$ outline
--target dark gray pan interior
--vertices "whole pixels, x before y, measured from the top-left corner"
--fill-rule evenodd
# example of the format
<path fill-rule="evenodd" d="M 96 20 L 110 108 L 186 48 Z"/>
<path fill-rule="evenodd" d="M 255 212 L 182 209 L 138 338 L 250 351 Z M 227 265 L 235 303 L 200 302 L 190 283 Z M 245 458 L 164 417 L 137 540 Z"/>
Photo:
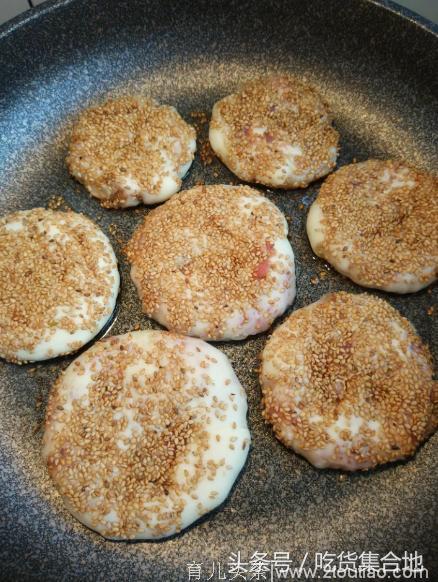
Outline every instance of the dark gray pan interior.
<path fill-rule="evenodd" d="M 143 92 L 176 106 L 189 122 L 193 112 L 209 112 L 215 100 L 237 87 L 242 80 L 270 71 L 287 71 L 308 77 L 331 103 L 342 146 L 339 165 L 373 156 L 401 158 L 425 170 L 436 170 L 438 125 L 437 82 L 438 36 L 432 25 L 390 4 L 363 0 L 196 0 L 189 2 L 162 0 L 64 0 L 49 3 L 0 29 L 0 208 L 2 213 L 57 202 L 91 216 L 110 236 L 120 260 L 123 283 L 118 314 L 110 333 L 123 333 L 137 325 L 154 326 L 140 313 L 121 248 L 147 210 L 106 211 L 69 177 L 64 164 L 69 127 L 75 114 L 85 105 L 110 93 Z M 296 561 L 316 552 L 367 551 L 402 554 L 405 550 L 421 552 L 433 579 L 436 556 L 436 436 L 424 445 L 413 460 L 366 473 L 343 476 L 337 471 L 319 471 L 281 445 L 260 418 L 260 390 L 256 376 L 257 356 L 267 340 L 264 335 L 243 342 L 219 344 L 231 359 L 248 394 L 253 445 L 247 466 L 225 506 L 186 533 L 164 543 L 109 543 L 79 524 L 65 511 L 40 459 L 41 423 L 51 382 L 72 358 L 32 367 L 0 363 L 0 578 L 6 580 L 187 580 L 187 562 L 202 562 L 205 575 L 213 560 L 226 564 L 231 553 L 240 551 L 246 560 L 255 552 L 289 551 Z M 307 210 L 321 184 L 316 183 L 305 190 L 266 193 L 287 214 L 298 270 L 298 295 L 292 310 L 308 304 L 330 290 L 361 291 L 312 255 L 304 229 Z M 383 295 L 410 320 L 437 357 L 437 316 L 429 313 L 438 296 L 436 286 L 412 296 Z M 234 182 L 234 178 L 217 160 L 205 166 L 198 155 L 183 188 L 197 183 Z M 205 142 L 206 126 L 199 127 L 201 141 Z"/>

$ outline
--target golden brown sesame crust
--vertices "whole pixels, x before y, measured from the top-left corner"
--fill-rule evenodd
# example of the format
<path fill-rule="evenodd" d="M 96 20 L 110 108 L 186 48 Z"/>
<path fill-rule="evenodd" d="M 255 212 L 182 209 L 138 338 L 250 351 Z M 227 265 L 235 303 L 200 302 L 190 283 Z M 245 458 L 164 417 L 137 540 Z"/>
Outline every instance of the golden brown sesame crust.
<path fill-rule="evenodd" d="M 221 160 L 240 178 L 249 182 L 261 183 L 269 186 L 286 188 L 305 187 L 312 181 L 328 173 L 336 165 L 329 155 L 329 148 L 338 148 L 339 134 L 331 125 L 331 119 L 329 109 L 316 90 L 305 82 L 290 75 L 272 75 L 248 82 L 238 91 L 215 104 L 210 128 L 222 130 L 224 122 L 227 128 L 226 135 L 228 158 Z M 290 180 L 281 185 L 272 182 L 272 176 L 279 165 L 283 165 L 284 155 L 279 149 L 282 144 L 297 145 L 302 148 L 303 154 L 295 158 L 296 169 L 295 174 L 304 176 L 300 179 Z M 267 128 L 263 136 L 258 136 L 253 130 L 260 127 Z M 327 166 L 327 170 L 319 171 L 321 166 Z"/>
<path fill-rule="evenodd" d="M 396 285 L 402 274 L 409 274 L 416 278 L 423 287 L 435 280 L 438 274 L 438 178 L 418 171 L 401 162 L 393 161 L 369 160 L 365 162 L 345 166 L 327 178 L 321 188 L 316 201 L 323 213 L 322 227 L 324 239 L 314 247 L 314 251 L 337 268 L 343 260 L 349 260 L 348 276 L 361 285 L 382 289 Z M 404 172 L 405 184 L 383 193 L 388 183 L 380 181 L 385 171 L 392 173 Z M 409 187 L 406 182 L 416 183 L 414 187 Z M 354 246 L 350 248 L 350 240 Z"/>
<path fill-rule="evenodd" d="M 257 278 L 258 268 L 269 260 L 272 242 L 279 238 L 286 238 L 287 228 L 283 215 L 275 206 L 253 189 L 244 186 L 234 187 L 217 185 L 196 187 L 173 196 L 171 200 L 149 213 L 127 246 L 127 255 L 142 302 L 144 312 L 152 318 L 161 304 L 166 304 L 170 330 L 188 334 L 197 321 L 202 320 L 209 324 L 204 337 L 217 340 L 223 337 L 225 321 L 244 306 L 260 309 L 257 301 L 272 288 L 275 271 L 274 266 L 264 275 Z M 242 198 L 247 198 L 246 209 L 242 206 Z M 196 245 L 202 245 L 201 253 L 196 250 Z M 259 205 L 249 207 L 252 201 Z"/>
<path fill-rule="evenodd" d="M 32 210 L 15 212 L 0 219 L 0 350 L 2 357 L 17 363 L 17 352 L 21 350 L 31 351 L 43 340 L 48 341 L 58 328 L 73 333 L 79 329 L 94 330 L 105 315 L 110 315 L 108 305 L 112 292 L 113 276 L 109 267 L 104 277 L 102 269 L 96 267 L 101 258 L 114 265 L 114 260 L 103 241 L 95 238 L 100 231 L 94 223 L 84 216 L 71 212 L 58 212 L 37 208 Z M 77 319 L 67 313 L 60 319 L 56 314 L 58 307 L 78 307 L 82 302 L 86 302 L 87 308 L 79 325 Z M 49 234 L 52 227 L 64 234 L 63 238 Z M 22 230 L 10 230 L 9 226 L 17 222 L 22 224 Z M 72 341 L 69 351 L 73 351 L 84 344 L 75 345 Z"/>
<path fill-rule="evenodd" d="M 354 295 L 342 291 L 324 296 L 320 301 L 294 312 L 272 335 L 263 352 L 260 378 L 263 394 L 263 416 L 272 425 L 276 435 L 285 445 L 297 449 L 306 456 L 325 447 L 333 446 L 328 465 L 345 468 L 345 458 L 352 462 L 351 468 L 366 468 L 412 455 L 420 443 L 437 428 L 436 397 L 437 383 L 433 381 L 431 358 L 427 348 L 416 334 L 410 323 L 385 301 L 366 294 Z M 360 417 L 364 421 L 356 435 L 346 430 L 339 435 L 344 442 L 341 449 L 328 430 L 341 417 Z M 315 421 L 315 415 L 322 417 L 322 421 Z M 374 422 L 379 423 L 381 428 L 377 430 Z"/>
<path fill-rule="evenodd" d="M 180 530 L 185 494 L 191 495 L 202 477 L 213 480 L 219 467 L 226 462 L 204 461 L 203 456 L 209 445 L 206 424 L 210 420 L 207 413 L 213 409 L 218 416 L 228 404 L 215 397 L 210 404 L 202 399 L 208 393 L 209 365 L 217 360 L 203 353 L 201 362 L 205 370 L 202 380 L 192 374 L 185 357 L 183 337 L 164 332 L 149 332 L 161 336 L 147 349 L 133 341 L 131 333 L 101 340 L 72 364 L 78 376 L 91 373 L 87 394 L 72 401 L 64 386 L 66 372 L 59 377 L 51 392 L 46 414 L 46 430 L 44 438 L 44 454 L 50 474 L 71 512 L 79 517 L 86 517 L 89 525 L 108 538 L 136 538 L 147 526 L 156 538 Z M 140 433 L 124 437 L 122 448 L 117 444 L 128 425 L 126 410 L 131 414 L 130 420 L 143 429 Z M 186 462 L 191 464 L 191 472 L 184 470 L 184 484 L 178 476 L 178 471 Z M 115 524 L 105 517 L 113 511 L 119 516 Z M 135 371 L 127 381 L 127 368 L 135 366 Z M 193 407 L 193 399 L 200 399 L 203 403 Z M 200 516 L 205 510 L 201 503 L 199 510 Z"/>
<path fill-rule="evenodd" d="M 152 195 L 159 195 L 163 178 L 167 175 L 161 154 L 165 153 L 172 161 L 176 167 L 180 167 L 192 160 L 193 156 L 188 147 L 189 142 L 196 139 L 195 130 L 183 120 L 173 107 L 159 105 L 148 98 L 125 96 L 85 110 L 80 115 L 73 129 L 67 159 L 67 166 L 72 174 L 89 189 L 107 193 L 101 205 L 110 208 L 123 206 L 126 200 L 126 193 L 121 185 L 128 176 L 134 178 L 142 189 Z M 186 145 L 177 151 L 173 148 L 172 138 Z M 159 140 L 163 136 L 169 137 L 166 141 Z M 180 187 L 182 179 L 178 179 Z"/>

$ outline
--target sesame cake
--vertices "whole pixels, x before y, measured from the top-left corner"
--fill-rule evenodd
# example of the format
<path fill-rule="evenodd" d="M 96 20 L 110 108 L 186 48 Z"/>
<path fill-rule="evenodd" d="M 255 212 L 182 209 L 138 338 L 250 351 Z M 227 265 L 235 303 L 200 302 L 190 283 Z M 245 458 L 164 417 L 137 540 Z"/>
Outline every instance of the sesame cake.
<path fill-rule="evenodd" d="M 397 293 L 409 293 L 418 291 L 435 281 L 438 276 L 438 178 L 416 170 L 398 161 L 369 160 L 343 167 L 327 178 L 309 212 L 307 220 L 307 232 L 313 251 L 319 256 L 325 259 L 341 273 L 360 285 Z"/>
<path fill-rule="evenodd" d="M 225 165 L 242 180 L 263 184 L 270 187 L 287 189 L 304 187 L 333 170 L 336 163 L 339 135 L 332 126 L 329 108 L 315 89 L 302 80 L 289 75 L 272 75 L 247 82 L 239 91 L 218 101 L 213 108 L 209 132 L 209 137 L 212 148 Z"/>
<path fill-rule="evenodd" d="M 124 96 L 90 108 L 82 112 L 73 129 L 67 159 L 68 168 L 72 175 L 85 186 L 92 196 L 98 198 L 103 206 L 109 208 L 134 206 L 140 204 L 156 204 L 167 199 L 180 189 L 182 182 L 193 160 L 196 147 L 196 134 L 194 128 L 187 124 L 173 107 L 158 104 L 156 101 L 142 97 Z"/>
<path fill-rule="evenodd" d="M 178 533 L 224 501 L 245 463 L 250 444 L 250 436 L 246 419 L 247 407 L 246 396 L 225 354 L 201 340 L 149 329 L 103 339 L 79 356 L 58 379 L 52 390 L 47 410 L 42 452 L 50 474 L 69 511 L 82 523 L 109 539 L 158 539 Z"/>
<path fill-rule="evenodd" d="M 272 425 L 277 438 L 319 468 L 335 468 L 351 471 L 370 468 L 383 463 L 409 457 L 437 427 L 438 383 L 434 381 L 430 354 L 410 323 L 387 302 L 371 295 L 337 292 L 326 295 L 317 302 L 296 311 L 279 327 L 275 330 L 262 353 L 260 377 L 263 395 L 263 416 Z"/>
<path fill-rule="evenodd" d="M 127 246 L 127 254 L 131 267 L 131 276 L 137 288 L 145 313 L 172 331 L 211 340 L 241 339 L 268 329 L 276 317 L 282 314 L 293 301 L 295 294 L 294 254 L 287 238 L 288 226 L 283 214 L 269 199 L 247 186 L 214 185 L 197 187 L 180 193 L 147 215 Z"/>
<path fill-rule="evenodd" d="M 39 361 L 74 352 L 83 346 L 99 333 L 109 320 L 114 310 L 119 287 L 119 276 L 116 257 L 108 239 L 96 224 L 83 215 L 72 212 L 62 212 L 38 208 L 12 213 L 0 218 L 0 356 L 13 362 Z"/>

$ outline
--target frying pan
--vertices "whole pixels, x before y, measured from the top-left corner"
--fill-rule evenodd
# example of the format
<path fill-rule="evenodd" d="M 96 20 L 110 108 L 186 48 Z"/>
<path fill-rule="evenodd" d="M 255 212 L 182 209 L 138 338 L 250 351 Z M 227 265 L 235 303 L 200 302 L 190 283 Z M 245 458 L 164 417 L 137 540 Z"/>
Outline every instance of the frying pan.
<path fill-rule="evenodd" d="M 148 210 L 106 211 L 69 177 L 64 164 L 69 127 L 80 108 L 114 93 L 144 93 L 176 106 L 187 120 L 197 122 L 200 141 L 205 147 L 206 129 L 195 112 L 209 112 L 215 100 L 235 89 L 244 80 L 269 71 L 288 71 L 308 78 L 330 102 L 341 138 L 340 165 L 372 157 L 396 157 L 432 172 L 437 166 L 437 76 L 438 39 L 436 26 L 391 3 L 362 0 L 196 0 L 189 2 L 162 0 L 63 0 L 48 2 L 0 28 L 0 209 L 2 213 L 38 206 L 68 207 L 91 216 L 110 236 L 119 257 L 123 282 L 118 312 L 110 333 L 123 333 L 138 325 L 146 328 L 156 326 L 141 314 L 121 248 Z M 245 341 L 217 344 L 230 358 L 248 394 L 253 447 L 246 467 L 226 504 L 193 528 L 170 540 L 158 543 L 117 543 L 106 541 L 74 520 L 64 508 L 40 459 L 41 426 L 50 385 L 72 359 L 68 357 L 39 365 L 18 366 L 0 363 L 0 577 L 4 580 L 188 580 L 188 563 L 201 564 L 201 581 L 211 574 L 213 560 L 226 572 L 231 553 L 241 552 L 243 562 L 259 551 L 271 559 L 274 552 L 288 551 L 294 564 L 314 559 L 315 553 L 376 552 L 381 558 L 391 552 L 400 557 L 404 551 L 421 553 L 431 580 L 436 576 L 436 456 L 437 434 L 411 460 L 364 473 L 345 475 L 337 471 L 319 471 L 281 445 L 261 419 L 256 359 L 267 338 L 266 334 Z M 287 215 L 297 263 L 298 295 L 292 309 L 302 307 L 329 291 L 342 289 L 358 293 L 360 289 L 313 256 L 305 234 L 305 215 L 321 183 L 316 183 L 304 190 L 277 192 L 263 190 Z M 438 344 L 436 317 L 430 308 L 437 299 L 437 287 L 409 296 L 382 295 L 414 324 L 437 358 Z M 216 159 L 205 165 L 198 155 L 183 188 L 197 183 L 234 182 L 235 178 Z"/>

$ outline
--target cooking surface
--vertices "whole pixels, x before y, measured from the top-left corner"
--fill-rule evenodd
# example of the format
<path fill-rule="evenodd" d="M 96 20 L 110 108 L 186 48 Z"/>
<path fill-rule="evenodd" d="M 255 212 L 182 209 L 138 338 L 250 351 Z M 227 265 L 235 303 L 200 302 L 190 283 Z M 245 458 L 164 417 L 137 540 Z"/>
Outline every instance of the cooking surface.
<path fill-rule="evenodd" d="M 437 36 L 373 2 L 332 0 L 239 2 L 199 1 L 189 6 L 160 1 L 66 0 L 44 14 L 0 35 L 1 118 L 0 133 L 1 213 L 48 204 L 81 211 L 92 217 L 110 237 L 120 261 L 122 282 L 118 313 L 110 333 L 123 333 L 136 326 L 157 327 L 142 315 L 121 249 L 148 209 L 105 211 L 68 175 L 64 162 L 68 133 L 73 116 L 91 101 L 113 92 L 141 92 L 175 105 L 186 120 L 199 125 L 200 150 L 206 142 L 206 126 L 198 112 L 209 113 L 215 100 L 256 74 L 279 70 L 307 76 L 330 102 L 342 141 L 338 166 L 373 156 L 401 158 L 429 171 L 438 166 L 435 138 L 438 130 L 436 73 Z M 181 535 L 164 543 L 111 543 L 83 527 L 64 508 L 40 460 L 41 424 L 51 383 L 73 358 L 64 358 L 41 365 L 16 366 L 0 363 L 0 448 L 1 564 L 7 579 L 188 580 L 187 562 L 202 563 L 207 578 L 213 561 L 227 562 L 231 553 L 240 551 L 246 561 L 255 552 L 289 551 L 297 562 L 308 552 L 311 560 L 315 552 L 368 551 L 401 555 L 406 550 L 423 554 L 425 564 L 433 573 L 437 551 L 433 528 L 436 517 L 436 435 L 424 445 L 413 460 L 361 474 L 345 475 L 336 471 L 319 471 L 281 445 L 261 419 L 257 356 L 267 340 L 266 334 L 241 342 L 215 344 L 229 356 L 247 393 L 253 444 L 246 468 L 224 507 Z M 286 193 L 262 190 L 287 214 L 297 265 L 297 298 L 292 309 L 299 308 L 334 290 L 362 291 L 312 255 L 305 231 L 305 215 L 321 183 Z M 438 297 L 437 286 L 419 293 L 402 297 L 378 293 L 409 318 L 437 357 L 438 344 L 436 314 L 429 314 Z M 216 160 L 205 166 L 198 154 L 183 189 L 198 183 L 235 183 L 235 177 Z"/>

